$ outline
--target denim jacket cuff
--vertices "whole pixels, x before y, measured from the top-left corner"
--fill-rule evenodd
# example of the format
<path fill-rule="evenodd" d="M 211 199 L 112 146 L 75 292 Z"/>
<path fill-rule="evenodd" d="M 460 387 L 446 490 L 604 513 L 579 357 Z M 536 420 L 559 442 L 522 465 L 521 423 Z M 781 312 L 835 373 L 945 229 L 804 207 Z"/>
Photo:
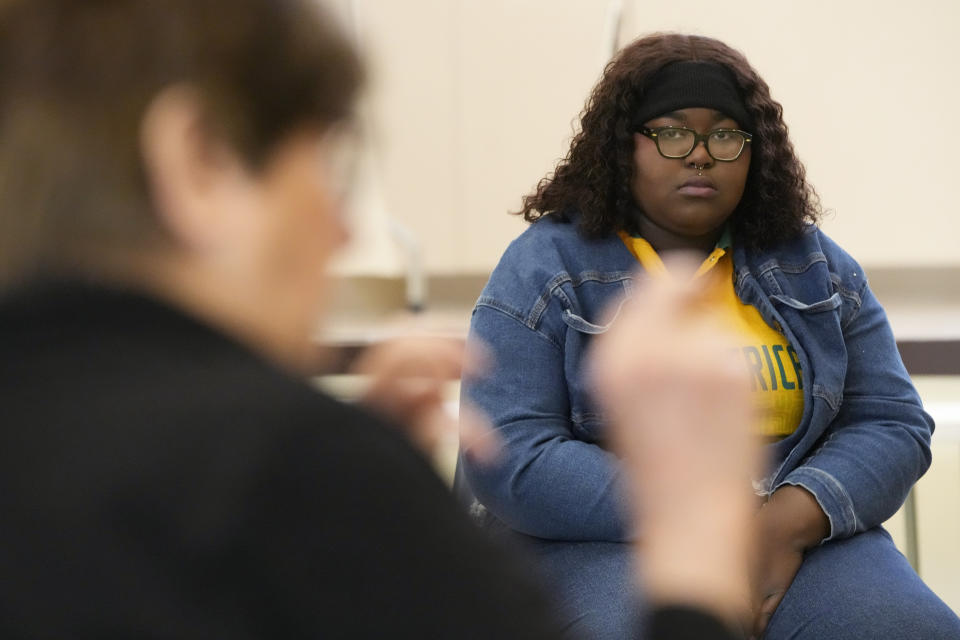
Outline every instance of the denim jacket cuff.
<path fill-rule="evenodd" d="M 801 466 L 793 471 L 780 483 L 775 487 L 774 491 L 785 485 L 801 486 L 812 494 L 829 519 L 830 527 L 830 534 L 823 540 L 821 544 L 831 540 L 846 538 L 857 532 L 857 520 L 852 500 L 842 485 L 830 474 L 820 469 L 810 466 Z"/>

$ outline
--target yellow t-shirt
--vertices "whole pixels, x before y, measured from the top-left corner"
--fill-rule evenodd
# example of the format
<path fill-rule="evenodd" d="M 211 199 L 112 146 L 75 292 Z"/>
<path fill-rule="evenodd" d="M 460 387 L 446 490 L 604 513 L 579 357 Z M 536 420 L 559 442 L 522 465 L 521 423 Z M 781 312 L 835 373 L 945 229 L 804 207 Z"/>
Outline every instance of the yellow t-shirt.
<path fill-rule="evenodd" d="M 734 289 L 733 266 L 728 250 L 722 241 L 704 261 L 696 273 L 697 278 L 711 271 L 717 276 L 711 279 L 707 293 L 708 304 L 713 305 L 735 334 L 742 337 L 740 351 L 751 374 L 751 384 L 761 416 L 760 435 L 772 439 L 780 439 L 793 433 L 799 425 L 804 407 L 802 372 L 797 354 L 784 335 L 767 325 L 756 308 L 740 301 Z M 620 237 L 648 274 L 659 276 L 665 274 L 666 270 L 658 254 L 646 240 L 621 232 Z"/>

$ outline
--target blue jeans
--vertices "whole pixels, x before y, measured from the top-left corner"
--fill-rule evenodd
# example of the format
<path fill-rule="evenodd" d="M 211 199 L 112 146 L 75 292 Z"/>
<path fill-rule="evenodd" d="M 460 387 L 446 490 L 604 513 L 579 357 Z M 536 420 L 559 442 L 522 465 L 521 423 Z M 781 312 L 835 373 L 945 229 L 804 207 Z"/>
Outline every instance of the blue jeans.
<path fill-rule="evenodd" d="M 797 576 L 771 620 L 764 639 L 771 640 L 960 640 L 960 618 L 926 586 L 895 547 L 888 533 L 878 527 L 849 538 L 828 543 L 809 552 Z M 631 637 L 643 614 L 642 598 L 632 582 L 631 545 L 623 543 L 550 541 L 521 536 L 521 546 L 532 552 L 542 570 L 546 590 L 553 595 L 558 615 L 575 638 L 619 640 Z"/>

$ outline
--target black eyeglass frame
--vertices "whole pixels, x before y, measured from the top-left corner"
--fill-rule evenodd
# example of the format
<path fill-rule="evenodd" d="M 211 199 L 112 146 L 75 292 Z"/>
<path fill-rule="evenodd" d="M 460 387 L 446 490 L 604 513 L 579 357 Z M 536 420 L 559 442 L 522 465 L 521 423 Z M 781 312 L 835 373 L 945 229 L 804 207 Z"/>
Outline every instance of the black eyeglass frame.
<path fill-rule="evenodd" d="M 701 140 L 709 156 L 714 160 L 720 162 L 733 162 L 738 160 L 746 146 L 752 142 L 753 135 L 745 131 L 737 129 L 716 129 L 703 134 L 687 127 L 665 126 L 661 127 L 642 127 L 638 132 L 655 142 L 658 152 L 663 157 L 669 159 L 682 159 L 688 157 L 697 147 Z M 744 136 L 744 141 L 735 157 L 728 159 L 716 158 L 709 150 L 709 139 L 712 135 L 721 132 L 734 133 Z M 668 155 L 661 150 L 659 136 L 664 130 L 678 130 L 690 132 L 694 137 L 694 141 L 688 152 L 682 155 Z"/>

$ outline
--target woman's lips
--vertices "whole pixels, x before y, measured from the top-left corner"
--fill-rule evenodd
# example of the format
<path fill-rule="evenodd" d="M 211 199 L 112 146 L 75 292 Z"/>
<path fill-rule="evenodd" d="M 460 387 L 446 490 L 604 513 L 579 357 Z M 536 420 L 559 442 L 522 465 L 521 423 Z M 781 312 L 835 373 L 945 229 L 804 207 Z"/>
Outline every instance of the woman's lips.
<path fill-rule="evenodd" d="M 682 184 L 678 190 L 683 195 L 693 197 L 711 197 L 717 193 L 717 189 L 713 181 L 705 177 L 693 177 Z"/>

